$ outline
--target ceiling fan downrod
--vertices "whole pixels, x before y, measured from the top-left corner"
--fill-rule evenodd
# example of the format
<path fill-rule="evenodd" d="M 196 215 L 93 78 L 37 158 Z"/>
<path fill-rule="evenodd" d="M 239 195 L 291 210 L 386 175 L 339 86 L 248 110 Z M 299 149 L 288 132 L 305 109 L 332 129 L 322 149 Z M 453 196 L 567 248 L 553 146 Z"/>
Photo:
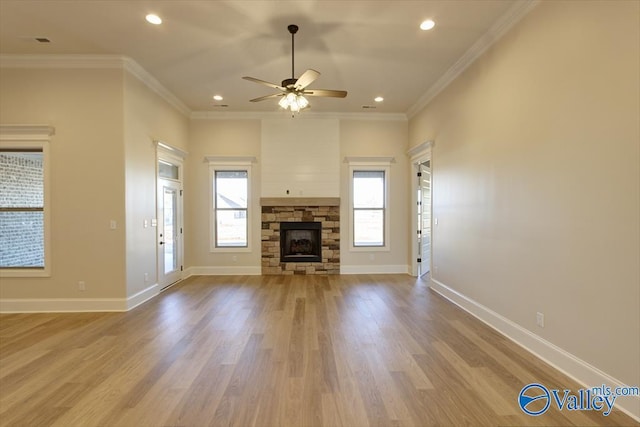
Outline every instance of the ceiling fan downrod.
<path fill-rule="evenodd" d="M 294 37 L 298 30 L 299 29 L 297 25 L 292 24 L 287 27 L 289 32 L 290 32 L 292 40 L 292 49 L 291 53 L 292 61 L 291 69 L 292 69 L 291 75 L 291 79 L 294 80 L 295 79 L 294 64 L 294 51 L 295 53 L 294 44 Z"/>

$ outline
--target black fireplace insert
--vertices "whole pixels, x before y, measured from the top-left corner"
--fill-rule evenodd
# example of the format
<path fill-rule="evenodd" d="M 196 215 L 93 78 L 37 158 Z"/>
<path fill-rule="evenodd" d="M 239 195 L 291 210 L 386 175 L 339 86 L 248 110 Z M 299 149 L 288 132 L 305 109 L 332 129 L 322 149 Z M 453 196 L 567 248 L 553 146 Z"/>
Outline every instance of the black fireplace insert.
<path fill-rule="evenodd" d="M 280 262 L 322 262 L 322 226 L 321 222 L 280 222 Z"/>

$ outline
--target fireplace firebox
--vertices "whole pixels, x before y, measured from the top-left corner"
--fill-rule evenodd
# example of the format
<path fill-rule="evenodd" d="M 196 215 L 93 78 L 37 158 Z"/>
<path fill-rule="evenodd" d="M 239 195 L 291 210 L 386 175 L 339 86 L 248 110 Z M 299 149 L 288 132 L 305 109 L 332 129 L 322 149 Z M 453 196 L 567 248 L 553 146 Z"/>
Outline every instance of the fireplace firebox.
<path fill-rule="evenodd" d="M 280 222 L 280 262 L 322 262 L 322 222 Z"/>

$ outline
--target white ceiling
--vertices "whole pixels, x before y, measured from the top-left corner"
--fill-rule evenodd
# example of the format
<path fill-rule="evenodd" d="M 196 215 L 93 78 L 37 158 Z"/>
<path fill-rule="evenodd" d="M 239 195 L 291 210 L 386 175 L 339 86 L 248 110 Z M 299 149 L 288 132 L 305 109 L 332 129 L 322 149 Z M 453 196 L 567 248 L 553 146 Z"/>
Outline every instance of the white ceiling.
<path fill-rule="evenodd" d="M 122 55 L 132 58 L 191 110 L 242 112 L 278 111 L 277 99 L 250 104 L 249 99 L 277 92 L 267 87 L 243 80 L 241 76 L 250 76 L 279 84 L 283 79 L 291 77 L 291 38 L 286 25 L 297 24 L 300 28 L 295 39 L 295 77 L 311 67 L 322 74 L 309 88 L 348 90 L 347 99 L 311 98 L 312 111 L 348 113 L 376 112 L 387 113 L 408 113 L 467 52 L 474 49 L 514 16 L 514 10 L 522 9 L 527 0 L 360 1 L 356 0 L 271 1 L 137 0 L 0 0 L 0 54 L 99 54 Z M 147 13 L 157 13 L 165 21 L 159 27 L 148 24 L 144 18 Z M 418 24 L 428 17 L 437 23 L 432 31 L 421 31 Z M 47 37 L 52 43 L 37 43 L 35 37 Z M 211 100 L 214 93 L 224 96 L 222 103 Z M 382 95 L 386 101 L 377 105 L 372 99 Z M 376 105 L 376 109 L 362 109 L 366 106 Z"/>

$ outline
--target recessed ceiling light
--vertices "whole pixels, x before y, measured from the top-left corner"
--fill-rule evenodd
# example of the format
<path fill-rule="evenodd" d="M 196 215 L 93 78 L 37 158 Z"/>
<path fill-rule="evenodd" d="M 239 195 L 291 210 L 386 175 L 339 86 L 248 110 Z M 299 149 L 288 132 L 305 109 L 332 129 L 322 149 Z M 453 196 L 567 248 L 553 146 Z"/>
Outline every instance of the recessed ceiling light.
<path fill-rule="evenodd" d="M 214 95 L 213 98 L 215 101 L 219 101 L 223 100 L 223 97 L 220 95 Z"/>
<path fill-rule="evenodd" d="M 429 19 L 427 19 L 420 24 L 420 29 L 423 30 L 430 30 L 435 27 L 435 23 L 433 20 Z"/>
<path fill-rule="evenodd" d="M 384 98 L 380 96 L 379 96 L 375 98 L 374 99 L 375 102 L 380 102 L 384 101 Z"/>
<path fill-rule="evenodd" d="M 145 18 L 147 22 L 148 22 L 155 25 L 159 25 L 162 23 L 162 19 L 157 15 L 153 14 L 147 14 Z"/>

